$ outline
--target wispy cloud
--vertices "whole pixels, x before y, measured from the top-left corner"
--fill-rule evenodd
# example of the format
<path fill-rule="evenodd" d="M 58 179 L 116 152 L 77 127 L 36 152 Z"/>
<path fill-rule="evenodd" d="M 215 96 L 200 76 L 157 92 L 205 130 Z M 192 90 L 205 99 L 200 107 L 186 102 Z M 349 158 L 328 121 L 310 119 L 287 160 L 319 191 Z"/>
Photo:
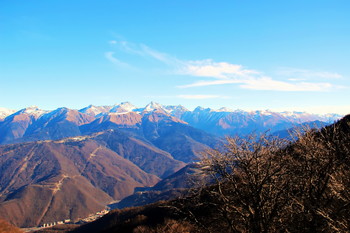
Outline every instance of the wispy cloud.
<path fill-rule="evenodd" d="M 168 54 L 157 51 L 143 44 L 136 44 L 125 41 L 117 41 L 113 40 L 108 42 L 113 46 L 129 54 L 140 56 L 146 58 L 150 58 L 168 66 L 174 71 L 172 73 L 202 78 L 206 78 L 208 80 L 200 80 L 190 83 L 178 86 L 178 88 L 189 88 L 219 85 L 238 85 L 239 88 L 252 90 L 302 92 L 316 92 L 329 91 L 340 87 L 328 82 L 320 82 L 309 80 L 310 77 L 314 77 L 332 79 L 341 78 L 341 74 L 328 72 L 318 72 L 301 69 L 283 68 L 278 71 L 279 76 L 284 76 L 284 79 L 277 79 L 266 75 L 262 72 L 247 68 L 241 65 L 224 62 L 217 62 L 211 59 L 191 61 L 181 60 Z M 112 52 L 107 52 L 106 56 L 110 61 L 118 65 L 127 64 L 114 57 Z"/>
<path fill-rule="evenodd" d="M 229 99 L 233 98 L 229 96 L 217 95 L 212 95 L 202 94 L 204 95 L 196 94 L 187 94 L 183 95 L 178 95 L 174 96 L 170 95 L 154 96 L 144 96 L 145 98 L 158 99 L 166 99 L 171 98 L 171 99 L 175 98 L 184 99 L 192 99 L 196 100 L 205 99 Z"/>
<path fill-rule="evenodd" d="M 345 115 L 349 114 L 350 110 L 350 105 L 318 105 L 314 106 L 309 106 L 305 107 L 301 106 L 296 107 L 296 106 L 291 107 L 275 108 L 271 109 L 271 110 L 279 112 L 288 111 L 292 111 L 290 112 L 296 111 L 312 113 L 317 114 L 332 114 L 336 113 L 341 115 Z"/>
<path fill-rule="evenodd" d="M 343 77 L 343 76 L 338 73 L 335 72 L 319 71 L 304 69 L 300 69 L 287 67 L 283 67 L 278 69 L 277 72 L 278 75 L 292 77 L 292 79 L 316 79 L 314 78 L 321 79 L 339 79 Z"/>
<path fill-rule="evenodd" d="M 215 62 L 209 58 L 205 60 L 193 61 L 184 62 L 183 73 L 189 75 L 203 77 L 211 77 L 221 79 L 226 79 L 231 78 L 237 76 L 239 77 L 254 74 L 258 74 L 259 72 L 253 70 L 245 69 L 242 65 L 232 64 L 225 62 Z"/>
<path fill-rule="evenodd" d="M 151 58 L 166 64 L 173 65 L 180 64 L 183 62 L 180 60 L 176 59 L 176 58 L 165 53 L 160 52 L 153 49 L 143 44 L 137 44 L 126 41 L 120 41 L 112 40 L 108 43 L 120 50 L 128 54 L 138 55 L 139 56 L 147 58 Z"/>
<path fill-rule="evenodd" d="M 207 86 L 217 85 L 234 84 L 238 84 L 240 88 L 253 90 L 276 91 L 286 91 L 290 92 L 301 91 L 308 91 L 312 92 L 319 91 L 327 91 L 334 87 L 332 84 L 326 83 L 308 83 L 310 82 L 291 83 L 274 80 L 269 77 L 264 77 L 256 78 L 250 77 L 245 79 L 228 79 L 222 80 L 204 81 L 200 81 L 186 85 L 178 86 L 180 88 L 200 87 Z"/>
<path fill-rule="evenodd" d="M 272 78 L 268 77 L 260 77 L 262 78 L 243 80 L 241 85 L 239 86 L 242 88 L 254 90 L 258 90 L 279 91 L 285 91 L 290 92 L 305 91 L 313 92 L 324 91 L 328 91 L 335 86 L 329 83 L 312 83 L 306 82 L 290 83 L 282 81 L 274 80 Z"/>
<path fill-rule="evenodd" d="M 186 99 L 227 99 L 231 98 L 227 96 L 213 95 L 180 95 L 176 96 L 177 98 Z"/>
<path fill-rule="evenodd" d="M 218 80 L 208 81 L 202 80 L 189 84 L 178 86 L 178 88 L 184 88 L 197 87 L 210 86 L 215 85 L 219 85 L 230 84 L 239 83 L 239 81 L 232 79 L 227 79 L 223 80 Z"/>
<path fill-rule="evenodd" d="M 106 51 L 105 56 L 109 61 L 118 66 L 125 67 L 130 67 L 130 65 L 126 63 L 121 61 L 113 56 L 114 54 L 114 52 L 107 52 Z"/>

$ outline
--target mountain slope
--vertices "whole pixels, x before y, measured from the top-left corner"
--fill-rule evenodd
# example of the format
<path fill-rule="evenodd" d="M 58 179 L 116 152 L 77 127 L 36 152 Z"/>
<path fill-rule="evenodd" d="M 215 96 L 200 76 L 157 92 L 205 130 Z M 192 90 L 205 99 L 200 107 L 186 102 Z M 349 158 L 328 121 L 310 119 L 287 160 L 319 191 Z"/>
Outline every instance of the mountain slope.
<path fill-rule="evenodd" d="M 0 107 L 0 121 L 4 120 L 6 117 L 16 112 L 16 111 L 11 109 L 3 108 Z"/>
<path fill-rule="evenodd" d="M 211 135 L 201 130 L 194 128 L 175 118 L 168 115 L 165 115 L 159 112 L 153 112 L 143 117 L 142 127 L 143 133 L 148 140 L 158 147 L 168 152 L 176 159 L 187 163 L 196 160 L 199 156 L 201 152 L 210 147 L 212 147 L 218 144 L 219 140 Z"/>
<path fill-rule="evenodd" d="M 132 162 L 138 166 L 144 171 L 148 173 L 156 175 L 160 177 L 165 177 L 173 173 L 186 165 L 182 162 L 174 159 L 172 155 L 154 146 L 146 141 L 141 140 L 132 136 L 124 132 L 116 130 L 109 130 L 109 131 L 98 136 L 93 140 L 95 140 L 124 158 Z"/>
<path fill-rule="evenodd" d="M 170 200 L 181 196 L 188 195 L 190 189 L 199 187 L 204 184 L 208 182 L 208 178 L 200 171 L 200 167 L 196 164 L 190 164 L 185 167 L 158 182 L 156 185 L 150 188 L 139 189 L 133 194 L 123 199 L 118 203 L 111 206 L 113 208 L 117 208 L 121 209 L 127 207 L 140 206 L 152 203 L 163 200 Z"/>
<path fill-rule="evenodd" d="M 80 131 L 79 126 L 89 123 L 94 119 L 94 117 L 81 113 L 76 110 L 73 110 L 65 108 L 60 108 L 49 113 L 43 115 L 29 126 L 23 137 L 23 141 L 28 141 L 45 140 L 49 139 L 54 140 L 69 137 L 77 136 L 82 135 Z"/>
<path fill-rule="evenodd" d="M 7 116 L 1 123 L 0 121 L 0 144 L 12 143 L 16 141 L 17 140 L 21 140 L 29 126 L 38 119 L 41 115 L 45 113 L 46 112 L 42 110 L 37 108 L 36 106 L 32 106 L 21 110 L 16 112 L 11 115 Z"/>
<path fill-rule="evenodd" d="M 233 135 L 245 135 L 254 132 L 264 132 L 268 130 L 273 133 L 277 131 L 285 130 L 291 128 L 296 125 L 306 122 L 310 122 L 318 120 L 326 122 L 330 124 L 341 116 L 329 115 L 322 116 L 300 112 L 284 112 L 280 113 L 267 110 L 265 111 L 253 111 L 249 112 L 240 110 L 232 111 L 228 111 L 224 109 L 218 110 L 206 109 L 198 107 L 193 111 L 188 111 L 183 113 L 180 117 L 183 121 L 188 122 L 188 124 L 199 129 L 201 129 L 218 136 Z"/>
<path fill-rule="evenodd" d="M 74 219 L 99 211 L 111 201 L 120 199 L 133 193 L 135 188 L 153 185 L 160 180 L 156 175 L 163 176 L 171 174 L 185 165 L 181 162 L 173 159 L 171 155 L 154 147 L 150 144 L 140 141 L 122 132 L 114 130 L 96 134 L 91 136 L 71 138 L 55 141 L 46 141 L 8 145 L 0 147 L 0 183 L 1 187 L 0 196 L 0 216 L 18 226 L 33 226 L 48 222 L 61 220 L 69 218 Z M 40 196 L 39 200 L 33 202 L 36 196 Z"/>

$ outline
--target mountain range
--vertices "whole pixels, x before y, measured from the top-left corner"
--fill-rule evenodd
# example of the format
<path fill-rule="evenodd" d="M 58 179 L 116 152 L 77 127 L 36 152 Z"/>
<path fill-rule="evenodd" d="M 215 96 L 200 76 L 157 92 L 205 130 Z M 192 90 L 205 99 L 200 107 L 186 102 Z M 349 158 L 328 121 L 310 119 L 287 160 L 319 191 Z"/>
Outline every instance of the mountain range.
<path fill-rule="evenodd" d="M 237 135 L 235 134 L 244 135 L 253 132 L 262 132 L 268 130 L 274 132 L 284 130 L 305 122 L 321 121 L 327 123 L 332 123 L 342 116 L 335 114 L 318 115 L 301 112 L 275 112 L 267 110 L 263 111 L 253 111 L 231 110 L 224 108 L 217 110 L 199 107 L 191 111 L 180 105 L 176 106 L 165 106 L 152 102 L 143 108 L 138 108 L 128 102 L 123 103 L 111 106 L 95 106 L 91 105 L 79 110 L 64 108 L 59 108 L 52 111 L 42 110 L 35 106 L 30 107 L 16 111 L 0 108 L 0 144 L 8 144 L 20 142 L 43 140 L 54 140 L 69 137 L 85 135 L 103 130 L 117 128 L 131 131 L 146 127 L 147 122 L 156 120 L 151 118 L 157 116 L 150 114 L 155 112 L 160 115 L 168 117 L 172 121 L 186 124 L 216 136 Z M 147 127 L 147 133 L 151 132 Z"/>
<path fill-rule="evenodd" d="M 179 119 L 159 111 L 144 112 L 142 115 L 134 112 L 119 114 L 110 113 L 97 118 L 78 111 L 61 108 L 54 111 L 43 113 L 33 108 L 20 111 L 5 118 L 1 127 L 11 133 L 1 135 L 3 139 L 14 139 L 11 144 L 0 145 L 0 217 L 19 227 L 29 227 L 41 225 L 45 223 L 67 219 L 76 220 L 103 209 L 111 202 L 119 200 L 134 193 L 135 188 L 153 186 L 159 181 L 174 173 L 198 157 L 201 151 L 214 146 L 221 142 L 218 138 L 203 131 L 192 127 Z"/>
<path fill-rule="evenodd" d="M 193 165 L 188 165 L 197 160 L 205 149 L 218 147 L 223 141 L 221 136 L 237 134 L 243 135 L 253 132 L 262 132 L 269 129 L 273 132 L 280 132 L 301 123 L 317 121 L 326 124 L 332 122 L 341 116 L 335 114 L 322 116 L 313 114 L 291 112 L 278 113 L 270 111 L 261 111 L 247 112 L 239 110 L 233 111 L 223 108 L 219 110 L 207 109 L 199 107 L 191 111 L 182 106 L 165 106 L 152 102 L 143 108 L 138 108 L 127 102 L 112 106 L 89 106 L 80 110 L 61 108 L 52 111 L 42 110 L 34 106 L 17 111 L 0 108 L 0 217 L 19 227 L 31 227 L 54 221 L 69 219 L 76 220 L 103 209 L 109 204 L 135 194 L 121 203 L 121 207 L 142 204 L 146 196 L 136 194 L 140 190 L 149 190 L 146 194 L 147 202 L 181 194 L 181 188 L 188 187 L 187 174 L 195 171 Z"/>

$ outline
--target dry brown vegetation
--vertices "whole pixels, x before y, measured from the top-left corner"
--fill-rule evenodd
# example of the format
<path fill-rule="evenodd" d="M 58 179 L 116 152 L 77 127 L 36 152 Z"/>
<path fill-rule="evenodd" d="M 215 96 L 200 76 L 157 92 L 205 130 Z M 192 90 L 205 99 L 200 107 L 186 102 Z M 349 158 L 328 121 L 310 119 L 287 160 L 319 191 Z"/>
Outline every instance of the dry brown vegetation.
<path fill-rule="evenodd" d="M 1 219 L 0 220 L 0 232 L 3 233 L 22 233 L 22 231 L 16 227 Z"/>
<path fill-rule="evenodd" d="M 181 233 L 192 232 L 196 229 L 195 226 L 185 221 L 178 221 L 171 219 L 166 219 L 163 224 L 159 224 L 153 227 L 142 225 L 136 227 L 133 231 L 133 233 L 165 233 L 163 232 L 172 233 Z"/>
<path fill-rule="evenodd" d="M 226 232 L 348 232 L 350 228 L 350 195 L 350 134 L 349 121 L 344 120 L 338 123 L 318 131 L 312 130 L 303 130 L 296 134 L 296 141 L 292 144 L 280 139 L 265 135 L 242 138 L 228 138 L 225 148 L 221 150 L 209 150 L 201 161 L 204 172 L 209 174 L 215 179 L 215 184 L 200 191 L 197 197 L 197 205 L 216 209 L 211 213 L 214 226 L 202 220 L 207 217 L 193 215 L 210 231 L 217 232 L 218 226 Z"/>

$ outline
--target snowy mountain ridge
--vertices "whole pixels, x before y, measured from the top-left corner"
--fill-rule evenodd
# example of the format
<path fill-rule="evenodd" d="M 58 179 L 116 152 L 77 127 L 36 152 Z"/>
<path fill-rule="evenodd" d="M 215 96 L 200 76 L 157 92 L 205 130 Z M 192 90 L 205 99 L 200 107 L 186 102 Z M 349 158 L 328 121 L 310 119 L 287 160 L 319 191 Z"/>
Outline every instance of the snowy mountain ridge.
<path fill-rule="evenodd" d="M 0 106 L 0 120 L 1 120 L 12 114 L 16 112 L 16 110 L 9 109 L 5 108 L 1 108 Z"/>
<path fill-rule="evenodd" d="M 316 114 L 304 112 L 292 111 L 277 112 L 269 110 L 264 110 L 246 111 L 238 109 L 234 110 L 224 107 L 218 109 L 204 108 L 199 106 L 192 111 L 189 110 L 181 105 L 162 105 L 155 102 L 151 102 L 141 109 L 128 102 L 124 102 L 111 106 L 98 106 L 90 105 L 77 111 L 97 118 L 110 113 L 124 113 L 135 112 L 141 114 L 143 114 L 147 112 L 160 111 L 166 114 L 177 117 L 181 119 L 186 115 L 194 115 L 201 116 L 201 118 L 210 118 L 214 116 L 224 117 L 228 115 L 236 115 L 242 117 L 249 117 L 256 118 L 272 116 L 280 118 L 284 118 L 293 122 L 301 123 L 305 122 L 318 120 L 331 123 L 339 119 L 344 116 L 337 114 Z M 20 114 L 24 113 L 37 119 L 48 114 L 55 112 L 58 109 L 50 111 L 40 109 L 36 106 L 31 106 L 17 111 L 4 108 L 0 108 L 0 119 L 4 119 L 9 116 L 15 114 Z M 72 110 L 67 108 L 66 108 L 68 110 Z"/>

